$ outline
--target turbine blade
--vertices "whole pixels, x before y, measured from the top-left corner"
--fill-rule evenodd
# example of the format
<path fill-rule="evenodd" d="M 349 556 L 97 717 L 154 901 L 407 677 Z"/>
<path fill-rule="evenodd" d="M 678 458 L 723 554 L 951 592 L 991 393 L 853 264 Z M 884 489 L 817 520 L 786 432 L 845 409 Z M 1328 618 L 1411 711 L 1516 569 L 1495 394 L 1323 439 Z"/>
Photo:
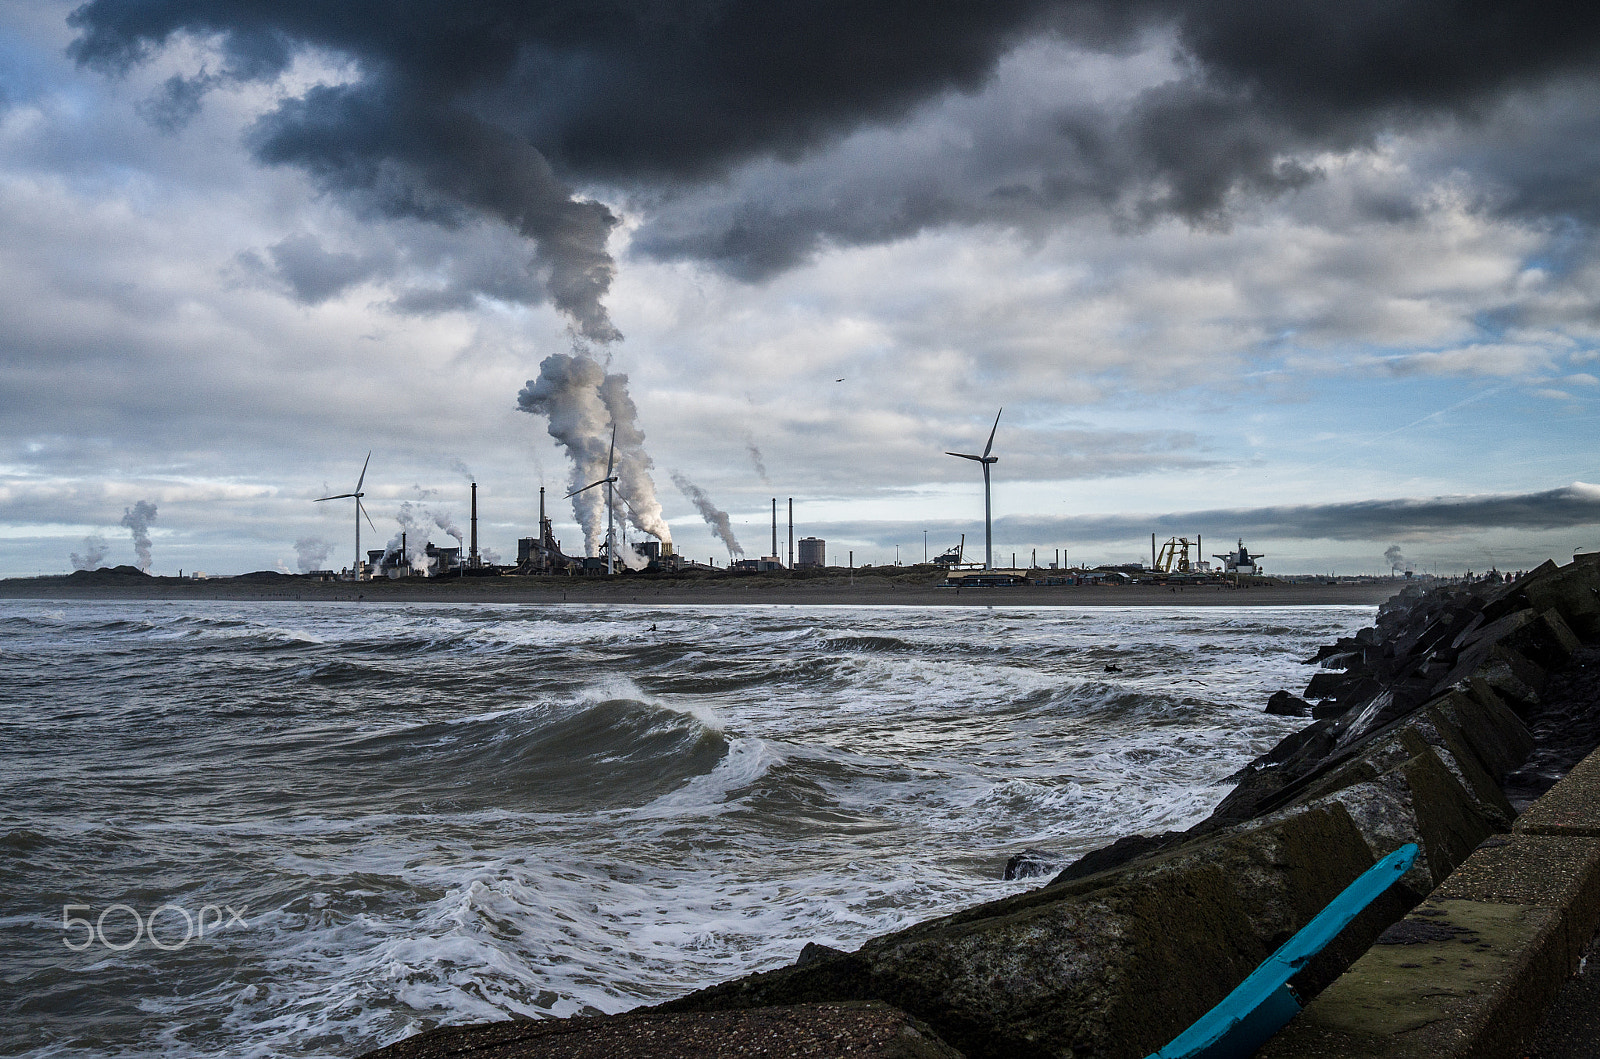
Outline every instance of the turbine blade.
<path fill-rule="evenodd" d="M 606 475 L 607 479 L 611 479 L 614 465 L 615 444 L 616 436 L 616 426 L 614 422 L 608 458 L 608 463 Z"/>
<path fill-rule="evenodd" d="M 967 454 L 946 451 L 946 454 L 975 461 L 980 463 L 984 462 L 983 457 Z"/>
<path fill-rule="evenodd" d="M 986 458 L 990 455 L 1000 415 L 1003 411 L 1003 406 L 998 412 L 987 443 L 982 456 Z"/>
<path fill-rule="evenodd" d="M 358 493 L 361 492 L 364 481 L 364 477 L 370 462 L 371 451 L 369 450 L 354 492 Z"/>
<path fill-rule="evenodd" d="M 604 484 L 612 479 L 607 478 L 595 482 L 565 494 L 564 499 L 572 497 L 580 493 Z"/>
<path fill-rule="evenodd" d="M 340 494 L 321 498 L 317 498 L 314 502 L 320 502 L 337 499 L 348 498 L 356 496 L 356 494 L 353 493 L 349 494 Z"/>
<path fill-rule="evenodd" d="M 358 509 L 363 516 L 366 517 L 369 524 L 376 534 L 376 528 L 371 519 L 369 514 L 365 510 L 364 506 L 358 497 L 357 501 Z"/>

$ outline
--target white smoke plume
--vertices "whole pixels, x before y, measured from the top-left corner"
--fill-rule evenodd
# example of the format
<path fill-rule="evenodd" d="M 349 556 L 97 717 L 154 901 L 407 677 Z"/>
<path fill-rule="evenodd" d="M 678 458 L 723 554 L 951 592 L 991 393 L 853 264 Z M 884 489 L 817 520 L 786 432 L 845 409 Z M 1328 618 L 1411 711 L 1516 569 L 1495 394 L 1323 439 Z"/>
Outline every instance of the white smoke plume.
<path fill-rule="evenodd" d="M 394 516 L 402 528 L 386 543 L 384 560 L 386 564 L 392 563 L 396 557 L 410 565 L 414 572 L 425 575 L 430 572 L 431 561 L 426 554 L 430 526 L 446 527 L 451 524 L 448 514 L 441 514 L 430 508 L 404 500 Z M 452 534 L 460 542 L 459 530 Z M 400 555 L 402 542 L 405 548 L 405 555 Z"/>
<path fill-rule="evenodd" d="M 438 509 L 431 509 L 430 513 L 435 526 L 454 538 L 458 546 L 462 546 L 464 541 L 464 534 L 456 525 L 450 512 Z"/>
<path fill-rule="evenodd" d="M 464 461 L 459 458 L 453 458 L 451 462 L 451 468 L 455 473 L 459 474 L 470 483 L 475 483 L 475 476 L 470 468 Z"/>
<path fill-rule="evenodd" d="M 675 471 L 670 474 L 673 481 L 687 499 L 691 501 L 714 533 L 727 547 L 730 557 L 745 554 L 732 532 L 729 515 L 715 506 L 707 494 L 679 472 Z"/>
<path fill-rule="evenodd" d="M 71 552 L 70 557 L 74 570 L 93 570 L 99 568 L 103 562 L 108 551 L 108 542 L 96 533 L 84 538 L 80 546 L 85 550 L 82 555 L 76 552 Z"/>
<path fill-rule="evenodd" d="M 764 462 L 763 455 L 757 445 L 752 434 L 747 430 L 744 435 L 744 441 L 753 467 L 764 484 L 771 484 Z"/>
<path fill-rule="evenodd" d="M 1392 572 L 1396 570 L 1409 570 L 1413 568 L 1409 560 L 1404 556 L 1400 547 L 1396 544 L 1389 547 L 1384 554 L 1384 558 Z"/>
<path fill-rule="evenodd" d="M 157 508 L 155 504 L 148 501 L 139 501 L 131 508 L 125 508 L 125 513 L 120 524 L 130 530 L 135 550 L 138 557 L 138 568 L 143 572 L 148 573 L 152 562 L 149 526 L 156 518 Z"/>
<path fill-rule="evenodd" d="M 624 503 L 621 514 L 640 530 L 670 544 L 671 533 L 661 514 L 650 472 L 653 463 L 644 448 L 645 437 L 637 422 L 637 409 L 627 392 L 627 375 L 609 374 L 584 350 L 570 354 L 552 354 L 541 363 L 538 380 L 529 380 L 517 396 L 520 410 L 546 416 L 549 434 L 565 449 L 571 462 L 569 489 L 579 489 L 605 477 L 613 424 L 616 430 L 615 490 Z M 586 555 L 596 555 L 605 536 L 606 508 L 604 490 L 593 488 L 572 497 L 574 516 L 585 534 Z"/>
<path fill-rule="evenodd" d="M 645 436 L 638 423 L 637 409 L 628 392 L 628 376 L 617 373 L 606 373 L 600 388 L 600 395 L 616 428 L 616 467 L 614 473 L 619 479 L 616 486 L 619 495 L 628 503 L 628 517 L 635 527 L 665 543 L 671 543 L 671 532 L 663 517 L 650 472 L 654 465 L 644 446 Z"/>
<path fill-rule="evenodd" d="M 299 573 L 309 573 L 314 570 L 326 568 L 326 564 L 333 547 L 331 543 L 319 536 L 297 538 L 294 545 Z"/>
<path fill-rule="evenodd" d="M 632 571 L 644 570 L 648 566 L 649 558 L 637 551 L 634 546 L 623 544 L 619 540 L 616 559 L 623 566 Z"/>

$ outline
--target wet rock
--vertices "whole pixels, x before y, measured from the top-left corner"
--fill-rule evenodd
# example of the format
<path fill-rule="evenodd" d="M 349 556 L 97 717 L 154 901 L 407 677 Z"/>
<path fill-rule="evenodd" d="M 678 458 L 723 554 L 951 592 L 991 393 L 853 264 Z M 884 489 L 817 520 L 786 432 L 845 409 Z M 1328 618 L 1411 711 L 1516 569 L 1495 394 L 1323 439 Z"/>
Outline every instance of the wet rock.
<path fill-rule="evenodd" d="M 809 942 L 802 949 L 795 962 L 794 966 L 803 966 L 820 961 L 848 957 L 848 952 L 814 942 Z"/>
<path fill-rule="evenodd" d="M 1139 1057 L 1159 1047 L 1215 1003 L 1374 860 L 1363 834 L 1342 806 L 1316 808 L 1215 840 L 1192 843 L 1116 869 L 991 903 L 872 940 L 844 958 L 757 974 L 698 992 L 656 1008 L 662 1011 L 720 1011 L 785 1004 L 876 998 L 917 1016 L 972 1059 L 1023 1059 L 1080 1055 Z M 1415 898 L 1396 889 L 1385 897 L 1391 906 L 1326 950 L 1328 959 L 1305 971 L 1308 990 L 1320 988 Z"/>
<path fill-rule="evenodd" d="M 1074 861 L 1054 877 L 1053 884 L 1058 884 L 1111 870 L 1122 865 L 1167 849 L 1178 844 L 1185 835 L 1180 832 L 1167 832 L 1155 836 L 1136 835 L 1126 836 L 1105 847 L 1092 851 Z"/>
<path fill-rule="evenodd" d="M 366 1059 L 444 1059 L 469 1055 L 475 1059 L 646 1059 L 740 1059 L 757 1055 L 773 1059 L 963 1059 L 921 1022 L 881 1003 L 794 1006 L 708 1014 L 667 1014 L 637 1011 L 614 1015 L 560 1019 L 518 1019 L 464 1027 L 443 1027 L 367 1054 Z"/>
<path fill-rule="evenodd" d="M 1006 881 L 1051 875 L 1058 871 L 1067 858 L 1055 853 L 1029 848 L 1009 858 L 1005 867 L 1003 877 Z"/>
<path fill-rule="evenodd" d="M 1270 697 L 1265 708 L 1265 713 L 1282 716 L 1307 717 L 1311 716 L 1312 707 L 1309 703 L 1285 690 L 1279 690 Z"/>

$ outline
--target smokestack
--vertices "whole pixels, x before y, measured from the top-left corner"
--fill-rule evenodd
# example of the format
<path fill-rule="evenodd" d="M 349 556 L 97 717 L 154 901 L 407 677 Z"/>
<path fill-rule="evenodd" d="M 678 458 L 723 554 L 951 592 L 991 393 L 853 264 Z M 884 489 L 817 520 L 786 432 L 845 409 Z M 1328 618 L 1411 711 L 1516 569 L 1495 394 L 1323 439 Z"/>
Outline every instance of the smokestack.
<path fill-rule="evenodd" d="M 1151 569 L 1154 570 L 1156 566 L 1157 555 L 1156 542 L 1156 534 L 1152 532 L 1152 552 Z"/>
<path fill-rule="evenodd" d="M 794 530 L 793 507 L 793 497 L 788 498 L 788 551 L 787 555 L 788 561 L 787 565 L 791 570 L 794 565 Z"/>
<path fill-rule="evenodd" d="M 471 513 L 470 520 L 471 524 L 470 551 L 470 565 L 476 569 L 479 565 L 478 534 L 477 525 L 478 521 L 476 491 L 476 484 L 474 480 L 471 484 Z"/>
<path fill-rule="evenodd" d="M 778 557 L 777 540 L 777 523 L 776 498 L 772 498 L 772 547 L 771 554 L 775 561 Z"/>

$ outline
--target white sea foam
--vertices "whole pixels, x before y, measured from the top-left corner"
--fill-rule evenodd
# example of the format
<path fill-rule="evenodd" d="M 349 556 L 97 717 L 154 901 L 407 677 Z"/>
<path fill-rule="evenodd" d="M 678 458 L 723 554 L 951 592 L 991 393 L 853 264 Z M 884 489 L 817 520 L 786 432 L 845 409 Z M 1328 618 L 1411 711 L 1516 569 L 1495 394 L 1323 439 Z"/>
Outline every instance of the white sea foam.
<path fill-rule="evenodd" d="M 72 695 L 37 695 L 21 705 L 22 738 L 0 749 L 0 834 L 24 829 L 41 837 L 6 851 L 10 893 L 80 888 L 95 910 L 120 901 L 248 906 L 249 928 L 225 931 L 183 952 L 72 953 L 62 947 L 58 907 L 0 918 L 0 970 L 33 1004 L 10 1028 L 18 1055 L 323 1056 L 355 1054 L 440 1022 L 616 1011 L 789 960 L 809 941 L 850 949 L 876 934 L 1027 886 L 998 880 L 1007 855 L 1031 844 L 1071 855 L 1124 834 L 1186 828 L 1221 798 L 1223 778 L 1296 725 L 1259 712 L 1271 690 L 1303 686 L 1310 649 L 1370 620 L 1371 609 L 956 610 L 901 608 L 472 607 L 99 603 L 68 607 L 0 603 L 0 614 L 46 619 L 6 628 L 17 687 L 71 671 Z M 588 710 L 605 723 L 591 759 L 572 740 Z M 94 1049 L 53 1038 L 49 1019 L 71 1017 Z M 555 804 L 539 781 L 549 771 L 570 787 Z"/>

